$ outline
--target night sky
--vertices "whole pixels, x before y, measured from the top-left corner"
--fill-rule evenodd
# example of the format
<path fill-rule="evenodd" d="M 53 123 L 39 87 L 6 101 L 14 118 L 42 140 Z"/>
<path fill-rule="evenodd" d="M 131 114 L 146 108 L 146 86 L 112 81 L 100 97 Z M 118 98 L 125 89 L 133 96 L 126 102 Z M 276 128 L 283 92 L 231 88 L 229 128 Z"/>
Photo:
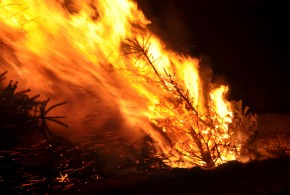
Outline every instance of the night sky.
<path fill-rule="evenodd" d="M 229 100 L 243 100 L 243 106 L 250 106 L 250 111 L 258 114 L 277 113 L 290 113 L 290 75 L 288 69 L 290 65 L 289 57 L 290 37 L 290 12 L 286 3 L 276 0 L 221 0 L 217 1 L 211 0 L 146 0 L 148 1 L 137 0 L 138 4 L 145 14 L 152 22 L 150 28 L 168 43 L 169 47 L 173 48 L 177 51 L 183 52 L 201 58 L 203 63 L 201 70 L 205 67 L 210 66 L 213 71 L 213 81 L 222 84 L 227 83 L 230 87 Z"/>

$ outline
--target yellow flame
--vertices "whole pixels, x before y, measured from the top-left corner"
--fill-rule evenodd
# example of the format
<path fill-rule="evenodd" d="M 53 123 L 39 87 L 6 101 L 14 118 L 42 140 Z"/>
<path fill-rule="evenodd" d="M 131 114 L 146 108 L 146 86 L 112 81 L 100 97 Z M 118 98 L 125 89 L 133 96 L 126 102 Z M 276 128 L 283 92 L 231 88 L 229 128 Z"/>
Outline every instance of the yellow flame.
<path fill-rule="evenodd" d="M 230 104 L 225 98 L 225 96 L 228 90 L 228 86 L 221 85 L 220 87 L 212 90 L 210 94 L 212 99 L 214 103 L 214 107 L 216 110 L 216 111 L 223 120 L 225 120 L 225 122 L 231 122 L 232 117 L 232 113 L 230 110 Z"/>

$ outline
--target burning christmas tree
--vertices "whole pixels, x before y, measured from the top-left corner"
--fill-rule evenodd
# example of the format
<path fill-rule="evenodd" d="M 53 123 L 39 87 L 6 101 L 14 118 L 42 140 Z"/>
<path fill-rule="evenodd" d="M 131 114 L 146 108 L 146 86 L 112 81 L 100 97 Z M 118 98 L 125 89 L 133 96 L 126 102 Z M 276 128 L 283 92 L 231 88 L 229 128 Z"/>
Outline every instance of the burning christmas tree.
<path fill-rule="evenodd" d="M 121 130 L 128 143 L 133 144 L 147 137 L 147 141 L 154 156 L 161 159 L 167 166 L 189 168 L 196 166 L 201 166 L 207 168 L 213 168 L 225 162 L 238 159 L 243 148 L 255 131 L 256 123 L 255 115 L 246 113 L 240 103 L 232 102 L 226 99 L 226 94 L 230 87 L 203 81 L 200 71 L 199 59 L 175 52 L 167 47 L 165 43 L 148 29 L 149 21 L 138 8 L 136 3 L 128 0 L 76 1 L 28 1 L 0 0 L 1 71 L 8 70 L 14 80 L 19 80 L 28 88 L 56 101 L 67 100 L 71 106 L 53 114 L 69 116 L 66 122 L 70 125 L 71 134 L 98 132 L 105 126 L 109 132 Z M 107 125 L 110 123 L 119 125 Z"/>

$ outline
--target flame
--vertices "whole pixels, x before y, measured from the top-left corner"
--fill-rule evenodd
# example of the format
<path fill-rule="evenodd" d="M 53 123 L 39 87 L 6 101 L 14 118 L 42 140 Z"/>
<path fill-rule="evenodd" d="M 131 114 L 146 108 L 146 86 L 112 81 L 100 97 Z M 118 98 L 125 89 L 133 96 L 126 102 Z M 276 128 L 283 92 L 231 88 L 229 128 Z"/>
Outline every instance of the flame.
<path fill-rule="evenodd" d="M 220 164 L 229 160 L 234 160 L 239 153 L 239 148 L 234 147 L 228 127 L 231 122 L 232 114 L 230 104 L 225 98 L 228 86 L 220 86 L 209 90 L 205 89 L 199 73 L 199 60 L 170 50 L 158 37 L 148 30 L 147 26 L 150 22 L 139 9 L 135 2 L 128 0 L 76 0 L 72 1 L 60 0 L 0 0 L 0 6 L 1 64 L 3 68 L 16 73 L 14 78 L 21 78 L 30 88 L 48 97 L 63 98 L 78 102 L 83 110 L 92 110 L 91 105 L 79 103 L 79 94 L 85 96 L 86 92 L 76 92 L 87 88 L 97 98 L 94 112 L 98 113 L 98 120 L 106 115 L 98 107 L 101 103 L 104 110 L 119 110 L 132 132 L 139 134 L 139 130 L 152 137 L 156 151 L 156 155 L 161 155 L 166 157 L 164 161 L 167 165 L 174 167 L 210 166 Z M 67 114 L 74 112 L 81 114 L 72 108 Z"/>

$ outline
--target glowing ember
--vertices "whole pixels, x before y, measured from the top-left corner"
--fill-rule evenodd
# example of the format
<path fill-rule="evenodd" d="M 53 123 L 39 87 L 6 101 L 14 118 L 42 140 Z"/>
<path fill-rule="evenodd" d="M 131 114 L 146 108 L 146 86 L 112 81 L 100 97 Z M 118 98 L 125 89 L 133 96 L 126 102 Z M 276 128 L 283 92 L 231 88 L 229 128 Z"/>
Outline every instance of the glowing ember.
<path fill-rule="evenodd" d="M 78 101 L 76 90 L 87 89 L 96 96 L 106 110 L 116 107 L 126 121 L 128 129 L 135 134 L 140 134 L 144 132 L 152 138 L 157 155 L 163 156 L 165 164 L 174 167 L 192 167 L 197 165 L 211 167 L 236 158 L 239 154 L 240 147 L 234 141 L 228 127 L 232 120 L 231 104 L 224 98 L 229 87 L 219 86 L 214 88 L 206 87 L 199 75 L 199 63 L 198 59 L 182 55 L 167 49 L 164 43 L 149 31 L 146 26 L 150 23 L 138 9 L 136 3 L 128 0 L 67 1 L 55 0 L 0 0 L 1 68 L 13 72 L 15 78 L 24 80 L 31 89 L 47 96 L 56 96 L 74 102 Z M 91 111 L 99 114 L 98 120 L 102 120 L 103 113 L 99 110 Z M 83 104 L 81 109 L 91 110 L 91 105 Z M 65 177 L 61 176 L 60 181 L 64 181 Z M 68 117 L 73 110 L 69 110 Z"/>

